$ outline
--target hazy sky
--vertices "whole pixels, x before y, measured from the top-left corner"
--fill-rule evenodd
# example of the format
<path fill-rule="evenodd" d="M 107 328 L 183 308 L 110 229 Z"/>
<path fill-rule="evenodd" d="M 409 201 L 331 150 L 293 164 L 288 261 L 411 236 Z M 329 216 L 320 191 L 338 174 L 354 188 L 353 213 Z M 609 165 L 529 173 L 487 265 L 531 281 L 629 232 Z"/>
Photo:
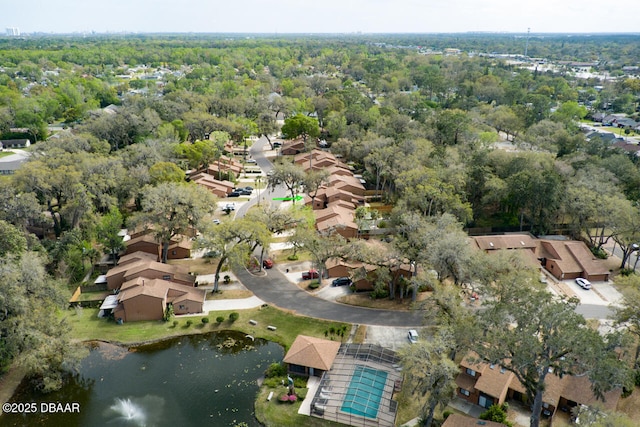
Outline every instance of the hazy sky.
<path fill-rule="evenodd" d="M 281 33 L 392 32 L 464 32 L 468 31 L 525 32 L 530 28 L 532 33 L 545 32 L 640 32 L 640 0 L 618 0 L 609 4 L 600 0 L 313 0 L 47 0 L 0 0 L 0 31 L 7 27 L 18 27 L 22 33 L 39 32 L 80 32 L 85 31 L 108 32 L 229 32 Z"/>

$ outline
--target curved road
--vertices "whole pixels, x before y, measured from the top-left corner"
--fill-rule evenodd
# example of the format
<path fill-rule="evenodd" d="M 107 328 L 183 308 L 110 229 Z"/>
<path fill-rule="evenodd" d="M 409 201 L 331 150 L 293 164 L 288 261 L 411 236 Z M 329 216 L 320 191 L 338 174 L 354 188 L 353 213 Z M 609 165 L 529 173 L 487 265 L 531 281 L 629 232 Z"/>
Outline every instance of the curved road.
<path fill-rule="evenodd" d="M 423 325 L 424 311 L 403 311 L 381 310 L 350 306 L 328 301 L 314 296 L 292 284 L 281 272 L 274 268 L 268 271 L 265 276 L 256 277 L 243 268 L 234 269 L 235 276 L 250 290 L 262 300 L 280 308 L 305 316 L 356 324 L 379 325 L 397 327 L 418 327 Z M 262 137 L 250 148 L 250 153 L 260 167 L 266 172 L 272 168 L 271 162 L 264 156 L 263 147 L 267 142 L 266 138 Z M 246 203 L 237 211 L 236 216 L 241 217 L 245 214 L 248 208 L 257 202 L 256 198 L 252 198 L 250 202 Z M 281 189 L 277 189 L 273 193 L 268 193 L 270 198 L 279 194 Z"/>
<path fill-rule="evenodd" d="M 304 316 L 357 324 L 376 325 L 399 327 L 423 327 L 424 311 L 399 311 L 371 309 L 346 305 L 325 300 L 314 296 L 292 284 L 281 272 L 274 268 L 268 271 L 265 276 L 259 277 L 253 275 L 243 268 L 233 271 L 240 282 L 262 300 L 283 309 L 291 311 Z"/>

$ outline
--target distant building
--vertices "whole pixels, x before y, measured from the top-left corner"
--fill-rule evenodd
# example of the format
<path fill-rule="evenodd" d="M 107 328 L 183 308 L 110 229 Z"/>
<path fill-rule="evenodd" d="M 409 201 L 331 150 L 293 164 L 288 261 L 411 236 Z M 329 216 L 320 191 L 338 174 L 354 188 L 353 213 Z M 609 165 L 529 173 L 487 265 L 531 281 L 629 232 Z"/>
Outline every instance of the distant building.
<path fill-rule="evenodd" d="M 18 27 L 8 27 L 7 26 L 6 31 L 7 36 L 20 36 L 20 31 Z"/>

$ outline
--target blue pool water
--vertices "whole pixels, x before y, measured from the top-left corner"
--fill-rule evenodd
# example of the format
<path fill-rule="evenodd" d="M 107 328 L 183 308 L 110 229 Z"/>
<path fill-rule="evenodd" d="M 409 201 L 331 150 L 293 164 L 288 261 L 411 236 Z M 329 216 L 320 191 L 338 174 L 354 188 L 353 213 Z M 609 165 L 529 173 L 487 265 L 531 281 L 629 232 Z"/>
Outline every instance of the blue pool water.
<path fill-rule="evenodd" d="M 387 376 L 387 372 L 371 368 L 361 365 L 357 365 L 355 369 L 342 405 L 341 410 L 345 412 L 370 418 L 376 418 L 379 406 Z"/>

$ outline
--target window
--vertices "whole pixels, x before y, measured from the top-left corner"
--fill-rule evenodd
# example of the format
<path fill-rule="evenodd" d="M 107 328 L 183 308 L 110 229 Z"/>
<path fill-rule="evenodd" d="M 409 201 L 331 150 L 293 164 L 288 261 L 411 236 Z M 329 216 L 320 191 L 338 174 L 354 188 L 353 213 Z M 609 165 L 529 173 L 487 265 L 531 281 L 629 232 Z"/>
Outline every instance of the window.
<path fill-rule="evenodd" d="M 489 368 L 490 366 L 490 369 L 494 369 L 495 368 L 495 364 L 490 364 Z"/>
<path fill-rule="evenodd" d="M 469 368 L 466 368 L 466 373 L 471 376 L 474 377 L 476 376 L 476 371 L 473 370 Z"/>
<path fill-rule="evenodd" d="M 171 280 L 171 276 L 169 275 L 163 275 L 162 279 L 165 280 Z"/>
<path fill-rule="evenodd" d="M 186 307 L 183 305 L 179 305 L 179 309 L 184 310 Z"/>
<path fill-rule="evenodd" d="M 468 390 L 460 388 L 460 393 L 465 396 L 470 396 L 470 392 Z"/>

